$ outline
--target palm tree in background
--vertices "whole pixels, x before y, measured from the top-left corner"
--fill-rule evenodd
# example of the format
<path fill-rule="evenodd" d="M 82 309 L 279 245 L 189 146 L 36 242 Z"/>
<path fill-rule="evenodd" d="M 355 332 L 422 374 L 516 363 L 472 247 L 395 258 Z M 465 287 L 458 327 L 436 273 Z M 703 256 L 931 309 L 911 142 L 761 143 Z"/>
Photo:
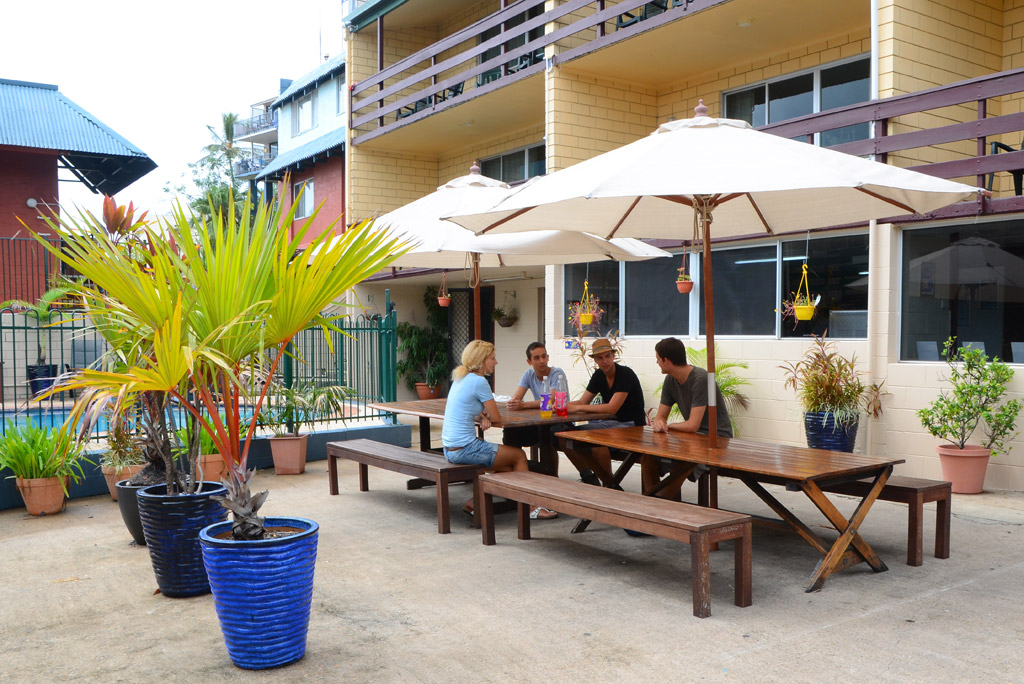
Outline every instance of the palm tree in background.
<path fill-rule="evenodd" d="M 236 113 L 223 113 L 220 131 L 213 125 L 207 125 L 214 142 L 204 147 L 206 154 L 202 161 L 208 167 L 225 171 L 230 181 L 230 187 L 238 195 L 234 171 L 234 163 L 245 156 L 245 150 L 235 144 L 234 133 L 236 124 L 239 118 Z"/>

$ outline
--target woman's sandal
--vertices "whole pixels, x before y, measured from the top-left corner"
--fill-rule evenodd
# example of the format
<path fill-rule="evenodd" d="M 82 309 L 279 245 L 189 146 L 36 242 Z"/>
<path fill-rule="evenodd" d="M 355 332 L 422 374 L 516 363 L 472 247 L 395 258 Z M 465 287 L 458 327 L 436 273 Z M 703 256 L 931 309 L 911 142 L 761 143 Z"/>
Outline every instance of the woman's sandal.
<path fill-rule="evenodd" d="M 542 520 L 553 519 L 558 517 L 558 513 L 550 509 L 543 507 L 537 507 L 530 512 L 530 519 L 537 520 L 537 519 Z"/>
<path fill-rule="evenodd" d="M 474 517 L 474 510 L 471 504 L 467 503 L 462 509 L 462 512 L 471 517 Z"/>

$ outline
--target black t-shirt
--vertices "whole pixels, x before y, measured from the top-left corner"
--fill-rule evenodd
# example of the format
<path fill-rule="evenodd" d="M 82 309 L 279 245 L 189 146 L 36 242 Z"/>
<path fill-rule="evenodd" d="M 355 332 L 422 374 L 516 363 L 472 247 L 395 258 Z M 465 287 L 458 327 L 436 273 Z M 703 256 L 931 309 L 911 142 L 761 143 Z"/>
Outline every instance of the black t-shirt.
<path fill-rule="evenodd" d="M 609 388 L 607 378 L 602 370 L 596 369 L 586 389 L 590 393 L 601 396 L 603 404 L 610 402 L 613 395 L 620 392 L 626 392 L 627 396 L 619 410 L 615 415 L 615 419 L 624 422 L 632 422 L 637 426 L 646 425 L 646 418 L 643 391 L 638 377 L 632 369 L 615 363 L 616 369 L 613 386 Z"/>

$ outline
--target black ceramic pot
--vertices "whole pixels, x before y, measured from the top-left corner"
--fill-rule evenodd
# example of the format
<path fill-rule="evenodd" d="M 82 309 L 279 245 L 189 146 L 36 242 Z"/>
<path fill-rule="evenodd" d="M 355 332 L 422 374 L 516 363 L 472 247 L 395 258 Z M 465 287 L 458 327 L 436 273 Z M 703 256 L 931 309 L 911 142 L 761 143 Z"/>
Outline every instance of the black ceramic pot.
<path fill-rule="evenodd" d="M 167 485 L 153 485 L 138 492 L 139 511 L 154 571 L 161 593 L 169 597 L 186 597 L 209 593 L 210 585 L 203 562 L 198 533 L 205 527 L 226 519 L 228 510 L 210 497 L 226 494 L 226 486 L 213 482 L 202 482 L 199 492 L 192 494 L 166 495 Z"/>
<path fill-rule="evenodd" d="M 145 546 L 146 542 L 137 502 L 137 491 L 149 485 L 130 485 L 129 480 L 125 479 L 115 483 L 118 495 L 118 505 L 123 520 L 136 544 Z"/>
<path fill-rule="evenodd" d="M 806 412 L 805 417 L 805 429 L 808 446 L 812 448 L 826 449 L 835 451 L 852 452 L 855 444 L 859 421 L 849 425 L 837 424 L 834 415 L 829 412 Z"/>

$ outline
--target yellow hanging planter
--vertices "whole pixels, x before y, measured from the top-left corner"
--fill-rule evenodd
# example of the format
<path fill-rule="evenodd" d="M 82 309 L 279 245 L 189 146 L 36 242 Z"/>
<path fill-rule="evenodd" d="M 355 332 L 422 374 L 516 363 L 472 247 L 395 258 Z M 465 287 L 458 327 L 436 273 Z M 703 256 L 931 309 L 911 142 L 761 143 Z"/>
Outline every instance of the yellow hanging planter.
<path fill-rule="evenodd" d="M 807 276 L 808 269 L 806 264 L 802 265 L 802 277 L 795 296 L 794 303 L 794 310 L 797 320 L 804 321 L 812 320 L 815 312 L 816 305 L 810 298 Z"/>
<path fill-rule="evenodd" d="M 593 322 L 593 313 L 581 313 L 579 314 L 579 318 L 581 325 L 591 325 Z"/>

